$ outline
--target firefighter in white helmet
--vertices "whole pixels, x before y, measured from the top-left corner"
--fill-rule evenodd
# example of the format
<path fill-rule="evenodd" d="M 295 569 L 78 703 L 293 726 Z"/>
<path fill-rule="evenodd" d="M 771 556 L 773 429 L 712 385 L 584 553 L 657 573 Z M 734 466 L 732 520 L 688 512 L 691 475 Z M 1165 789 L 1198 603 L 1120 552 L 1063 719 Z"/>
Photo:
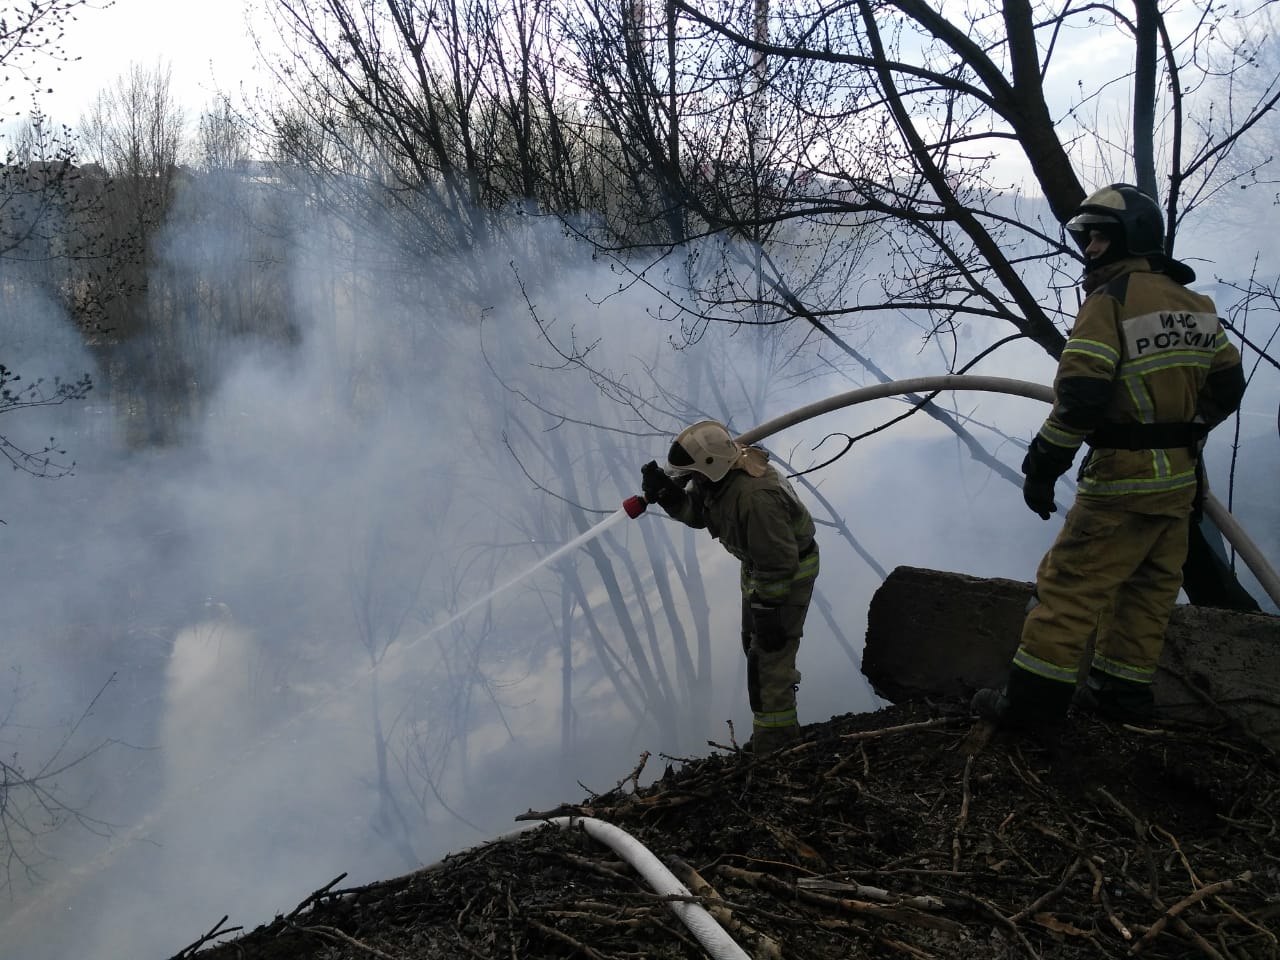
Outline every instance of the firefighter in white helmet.
<path fill-rule="evenodd" d="M 800 736 L 795 693 L 799 675 L 795 668 L 797 651 L 820 562 L 813 520 L 787 479 L 769 464 L 766 451 L 737 443 L 722 423 L 704 420 L 683 430 L 672 444 L 665 469 L 652 460 L 642 468 L 642 488 L 646 499 L 659 504 L 670 516 L 694 528 L 704 528 L 741 562 L 741 642 L 747 661 L 747 689 L 754 722 L 749 748 L 758 753 L 771 752 Z"/>
<path fill-rule="evenodd" d="M 1035 598 L 1028 613 L 1004 689 L 978 690 L 972 704 L 978 715 L 1014 726 L 1054 725 L 1075 697 L 1078 667 L 1090 636 L 1096 633 L 1093 658 L 1079 702 L 1113 718 L 1142 721 L 1153 715 L 1152 685 L 1168 620 L 1181 586 L 1190 525 L 1202 485 L 1201 450 L 1208 432 L 1239 408 L 1245 385 L 1239 352 L 1227 339 L 1212 300 L 1187 288 L 1196 276 L 1189 266 L 1165 254 L 1163 214 L 1152 198 L 1130 184 L 1112 184 L 1089 196 L 1066 226 L 1084 253 L 1083 301 L 1057 367 L 1053 409 L 1032 441 L 1023 465 L 1025 503 L 1046 521 L 1055 510 L 1054 485 L 1085 443 L 1089 448 L 1079 472 L 1077 494 L 1057 538 L 1037 569 Z"/>

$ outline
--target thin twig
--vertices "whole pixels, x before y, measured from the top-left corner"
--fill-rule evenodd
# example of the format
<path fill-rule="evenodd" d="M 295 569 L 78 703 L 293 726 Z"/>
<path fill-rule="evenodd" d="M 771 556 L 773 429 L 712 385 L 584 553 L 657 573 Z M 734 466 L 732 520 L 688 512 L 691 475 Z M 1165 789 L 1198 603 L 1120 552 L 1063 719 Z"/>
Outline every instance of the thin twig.
<path fill-rule="evenodd" d="M 970 778 L 974 757 L 970 754 L 966 759 L 962 779 L 962 799 L 959 813 L 952 833 L 952 868 L 959 871 L 962 847 L 961 836 L 967 824 L 970 802 Z"/>
<path fill-rule="evenodd" d="M 1239 876 L 1209 884 L 1192 893 L 1167 909 L 1164 913 L 1130 949 L 1130 954 L 1137 954 L 1162 932 L 1167 925 L 1186 909 L 1217 893 L 1234 889 L 1237 883 L 1245 883 L 1252 879 L 1252 871 L 1246 871 Z"/>
<path fill-rule="evenodd" d="M 360 941 L 337 928 L 324 925 L 305 925 L 289 924 L 295 929 L 303 933 L 311 933 L 337 940 L 382 960 L 401 960 L 403 959 Z"/>
<path fill-rule="evenodd" d="M 868 731 L 859 731 L 839 736 L 842 741 L 857 741 L 873 739 L 909 731 L 928 729 L 958 724 L 958 718 L 943 717 L 929 720 L 910 723 Z"/>
<path fill-rule="evenodd" d="M 1039 954 L 1028 940 L 1017 925 L 992 904 L 985 900 L 969 893 L 966 898 L 980 907 L 998 921 L 1001 926 L 1009 930 L 1019 941 L 1030 957 L 1039 960 Z"/>
<path fill-rule="evenodd" d="M 242 926 L 225 927 L 221 926 L 229 919 L 229 915 L 224 915 L 210 930 L 198 939 L 175 954 L 169 960 L 185 960 L 190 957 L 206 944 L 218 937 L 234 932 L 242 930 Z"/>

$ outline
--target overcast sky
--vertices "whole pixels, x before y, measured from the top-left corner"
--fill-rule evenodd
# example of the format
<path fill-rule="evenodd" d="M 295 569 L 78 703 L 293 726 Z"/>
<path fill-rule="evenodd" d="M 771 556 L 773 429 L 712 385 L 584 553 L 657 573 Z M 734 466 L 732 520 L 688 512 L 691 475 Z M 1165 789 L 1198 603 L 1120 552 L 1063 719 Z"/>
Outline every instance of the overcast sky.
<path fill-rule="evenodd" d="M 73 126 L 101 90 L 109 86 L 135 62 L 150 68 L 160 61 L 170 64 L 175 99 L 193 117 L 210 102 L 218 89 L 236 90 L 242 82 L 253 88 L 257 83 L 256 53 L 246 25 L 248 16 L 246 0 L 115 0 L 110 5 L 78 10 L 75 21 L 67 23 L 63 50 L 75 61 L 62 66 L 61 72 L 52 76 L 53 93 L 40 95 L 41 104 L 53 119 Z"/>

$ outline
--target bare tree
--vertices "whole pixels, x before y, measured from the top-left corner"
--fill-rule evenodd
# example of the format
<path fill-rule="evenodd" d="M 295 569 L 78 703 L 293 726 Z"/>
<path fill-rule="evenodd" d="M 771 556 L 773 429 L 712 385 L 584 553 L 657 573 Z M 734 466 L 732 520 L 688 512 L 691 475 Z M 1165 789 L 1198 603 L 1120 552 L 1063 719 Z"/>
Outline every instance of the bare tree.
<path fill-rule="evenodd" d="M 1196 107 L 1188 94 L 1223 69 L 1235 77 L 1245 62 L 1216 39 L 1223 12 L 1207 9 L 1198 19 L 1144 5 L 1135 19 L 1112 7 L 1103 12 L 1107 28 L 1134 36 L 1134 66 L 1086 78 L 1062 116 L 1054 117 L 1049 98 L 1064 30 L 1093 27 L 1085 12 L 1049 10 L 1022 1 L 975 9 L 959 18 L 916 1 L 777 7 L 762 30 L 760 10 L 727 3 L 696 6 L 673 0 L 681 23 L 652 26 L 636 21 L 628 9 L 586 4 L 562 23 L 579 44 L 582 80 L 620 138 L 633 145 L 628 170 L 643 170 L 703 228 L 746 241 L 747 254 L 726 243 L 738 266 L 762 280 L 753 299 L 748 282 L 710 291 L 718 300 L 672 306 L 695 321 L 802 323 L 839 346 L 850 323 L 872 318 L 917 317 L 934 338 L 952 340 L 962 323 L 1006 323 L 1012 335 L 986 342 L 968 358 L 952 347 L 947 370 L 961 373 L 1014 339 L 1029 339 L 1056 358 L 1075 305 L 1067 299 L 1077 254 L 1058 228 L 1085 196 L 1078 169 L 1102 170 L 1107 180 L 1157 167 L 1167 180 L 1168 252 L 1172 253 L 1181 219 L 1222 184 L 1221 162 L 1276 106 L 1273 90 L 1236 110 L 1228 129 L 1215 119 L 1198 142 L 1189 142 L 1183 128 Z M 876 233 L 875 281 L 840 291 L 804 283 L 761 224 L 843 224 Z M 761 203 L 731 203 L 737 170 L 770 175 L 781 196 L 771 212 Z M 699 183 L 688 145 L 699 140 L 730 145 L 731 162 L 710 169 L 717 186 L 711 193 Z M 1108 90 L 1128 78 L 1135 84 L 1131 118 L 1121 139 L 1111 138 Z M 1013 156 L 1045 200 L 1009 199 L 996 161 Z M 632 237 L 618 234 L 596 240 L 638 270 Z M 871 357 L 840 347 L 847 357 L 884 379 Z M 760 117 L 781 117 L 787 132 L 770 135 Z M 768 305 L 773 313 L 752 317 L 752 305 Z M 1157 66 L 1169 83 L 1154 83 Z"/>
<path fill-rule="evenodd" d="M 174 438 L 175 418 L 187 398 L 193 378 L 186 359 L 176 345 L 181 338 L 180 321 L 151 287 L 151 269 L 157 261 L 157 236 L 171 210 L 181 173 L 179 165 L 183 143 L 183 113 L 172 97 L 170 67 L 159 62 L 150 69 L 135 63 L 108 88 L 101 91 L 80 123 L 86 157 L 101 166 L 112 181 L 109 228 L 111 240 L 125 247 L 130 255 L 122 259 L 113 275 L 102 281 L 112 287 L 99 298 L 108 303 L 110 338 L 106 358 L 107 380 L 119 408 L 128 412 L 127 435 L 133 444 L 164 443 Z"/>
<path fill-rule="evenodd" d="M 17 326 L 28 312 L 32 296 L 64 289 L 68 262 L 82 252 L 69 225 L 84 209 L 80 180 L 74 168 L 74 146 L 66 131 L 52 130 L 42 115 L 37 114 L 22 125 L 0 171 L 0 304 L 6 305 L 5 327 Z M 0 414 L 12 414 L 25 409 L 46 407 L 84 399 L 93 385 L 87 373 L 74 381 L 24 382 L 20 371 L 0 365 Z M 70 474 L 73 465 L 53 437 L 38 446 L 16 442 L 8 432 L 0 434 L 0 452 L 12 466 L 33 476 L 49 478 Z M 9 339 L 17 336 L 17 328 L 3 331 Z"/>
<path fill-rule="evenodd" d="M 0 73 L 9 92 L 4 109 L 28 118 L 6 144 L 0 175 L 0 308 L 7 320 L 25 315 L 34 288 L 57 297 L 70 294 L 70 262 L 89 257 L 76 228 L 91 219 L 84 214 L 93 207 L 76 170 L 75 142 L 68 129 L 51 124 L 37 106 L 40 92 L 49 90 L 60 64 L 68 58 L 62 46 L 64 27 L 86 0 L 33 0 L 0 8 Z M 68 795 L 66 784 L 74 769 L 110 743 L 105 740 L 84 747 L 80 734 L 102 691 L 48 748 L 36 747 L 25 724 L 18 721 L 24 691 L 17 665 L 13 665 L 13 686 L 0 696 L 0 739 L 5 754 L 0 760 L 0 889 L 8 889 L 17 879 L 36 880 L 48 855 L 44 845 L 49 836 L 72 822 L 99 833 L 108 828 Z M 24 381 L 20 372 L 0 363 L 0 415 L 84 399 L 92 386 L 91 378 Z M 74 466 L 55 439 L 36 445 L 15 442 L 7 431 L 0 434 L 0 453 L 15 469 L 41 478 L 68 474 Z M 19 104 L 19 90 L 24 84 L 32 98 L 29 105 Z"/>
<path fill-rule="evenodd" d="M 0 303 L 12 304 L 25 295 L 28 283 L 58 288 L 52 273 L 85 250 L 65 224 L 76 215 L 85 195 L 77 183 L 75 144 L 69 130 L 52 124 L 38 107 L 38 95 L 51 89 L 54 75 L 68 58 L 63 45 L 65 27 L 87 0 L 33 0 L 0 9 L 0 72 L 10 93 L 3 109 L 27 118 L 6 146 L 0 172 Z M 0 368 L 0 413 L 84 398 L 92 383 L 86 376 L 74 384 L 58 382 L 50 392 L 37 382 L 19 390 L 12 386 L 21 378 L 17 371 Z M 51 458 L 63 455 L 52 438 L 44 448 L 25 449 L 0 434 L 0 450 L 16 467 L 39 476 L 60 476 L 69 471 L 70 467 Z M 30 102 L 19 104 L 19 90 L 25 86 Z"/>
<path fill-rule="evenodd" d="M 87 6 L 88 0 L 29 0 L 20 4 L 10 4 L 0 9 L 0 71 L 7 86 L 16 79 L 24 83 L 33 97 L 51 90 L 55 74 L 68 59 L 63 43 L 67 21 L 76 19 L 78 10 Z M 12 91 L 7 99 L 6 108 L 15 106 L 19 95 Z M 27 112 L 24 107 L 16 107 L 18 115 Z"/>
<path fill-rule="evenodd" d="M 429 531 L 414 531 L 412 537 L 420 545 L 408 552 L 390 549 L 387 540 L 394 532 L 376 524 L 367 534 L 363 549 L 352 558 L 352 607 L 358 639 L 367 660 L 370 682 L 370 707 L 375 765 L 375 787 L 378 803 L 372 822 L 375 830 L 392 844 L 408 867 L 419 861 L 412 848 L 412 832 L 393 780 L 392 735 L 397 721 L 388 722 L 382 695 L 383 679 L 378 671 L 395 645 L 406 641 L 406 627 L 420 603 L 423 581 L 430 567 L 430 554 L 422 544 L 429 539 Z"/>
<path fill-rule="evenodd" d="M 383 270 L 431 270 L 435 314 L 443 304 L 465 322 L 492 308 L 496 291 L 511 281 L 506 261 L 514 255 L 539 265 L 533 284 L 540 290 L 554 278 L 562 264 L 532 252 L 539 233 L 524 229 L 513 213 L 593 213 L 603 194 L 592 164 L 603 145 L 585 136 L 590 120 L 557 88 L 564 78 L 553 69 L 556 52 L 550 21 L 552 4 L 424 3 L 389 0 L 371 5 L 313 0 L 279 5 L 278 17 L 294 48 L 280 68 L 305 95 L 291 109 L 274 115 L 283 153 L 317 175 L 313 196 L 363 237 L 368 227 L 385 239 Z M 683 638 L 671 649 L 660 638 L 644 599 L 636 599 L 641 574 L 626 565 L 625 552 L 592 542 L 584 548 L 591 564 L 561 564 L 566 602 L 582 617 L 621 700 L 632 708 L 638 721 L 659 726 L 669 743 L 679 734 L 684 706 L 672 697 L 673 681 L 695 683 L 688 671 L 675 670 L 668 658 L 685 655 Z M 543 428 L 510 416 L 506 428 L 537 475 L 564 478 L 580 453 L 559 434 L 533 439 Z M 576 536 L 594 523 L 577 492 L 565 492 L 565 513 L 550 530 L 534 531 L 537 541 Z M 612 615 L 622 647 L 615 650 L 598 618 Z M 594 610 L 587 595 L 601 588 L 610 599 L 608 609 Z"/>
<path fill-rule="evenodd" d="M 1182 131 L 1188 75 L 1211 75 L 1218 11 L 1208 11 L 1185 39 L 1172 31 L 1186 20 L 1147 6 L 1132 17 L 1117 8 L 1052 9 L 1019 0 L 955 12 L 912 1 L 816 5 L 671 2 L 650 17 L 646 4 L 449 2 L 445 0 L 284 0 L 275 8 L 291 53 L 277 67 L 299 98 L 274 116 L 281 152 L 314 173 L 315 196 L 353 227 L 376 223 L 398 271 L 429 262 L 447 265 L 438 293 L 460 318 L 473 319 L 491 304 L 504 259 L 474 254 L 517 248 L 522 238 L 507 209 L 550 211 L 661 302 L 657 316 L 679 321 L 682 345 L 694 344 L 714 323 L 757 328 L 759 371 L 735 384 L 736 370 L 712 370 L 701 390 L 665 385 L 659 375 L 639 388 L 598 370 L 597 384 L 626 419 L 543 403 L 510 433 L 551 431 L 542 444 L 515 445 L 525 473 L 563 500 L 574 530 L 587 530 L 586 496 L 569 482 L 582 459 L 554 426 L 606 427 L 621 436 L 619 462 L 693 413 L 762 418 L 788 388 L 826 370 L 886 380 L 896 373 L 875 351 L 878 330 L 905 321 L 921 328 L 946 372 L 968 372 L 1021 340 L 1056 358 L 1075 307 L 1076 252 L 1059 227 L 1085 196 L 1085 181 L 1152 169 L 1167 179 L 1170 252 L 1192 197 L 1210 197 L 1217 158 L 1245 139 L 1274 104 L 1264 99 L 1238 117 L 1232 132 L 1190 145 Z M 653 630 L 641 605 L 622 617 L 629 590 L 662 595 L 662 587 L 627 568 L 604 539 L 590 548 L 593 569 L 618 614 L 622 651 L 599 647 L 624 701 L 638 716 L 682 698 L 649 643 Z M 1090 75 L 1067 107 L 1055 107 L 1063 31 L 1091 28 L 1090 16 L 1134 37 L 1134 64 Z M 957 433 L 973 456 L 1014 483 L 1021 477 L 970 434 L 964 421 L 922 396 L 913 402 Z M 583 571 L 566 569 L 559 617 L 588 613 L 574 582 Z M 675 678 L 702 684 L 700 637 L 694 636 Z M 1117 136 L 1110 91 L 1131 80 Z M 667 565 L 678 550 L 655 537 L 654 565 Z M 1012 158 L 1033 188 L 1021 193 L 1005 171 Z M 572 365 L 583 355 L 571 346 L 561 356 Z"/>
<path fill-rule="evenodd" d="M 46 839 L 70 823 L 104 836 L 111 826 L 94 817 L 69 796 L 65 783 L 75 769 L 112 744 L 111 740 L 99 739 L 87 746 L 83 745 L 83 727 L 111 680 L 109 678 L 81 714 L 66 726 L 51 747 L 41 752 L 41 758 L 35 762 L 23 761 L 16 752 L 0 758 L 0 892 L 8 889 L 19 877 L 27 882 L 38 882 L 42 875 L 42 866 L 50 857 L 44 846 Z M 13 731 L 20 726 L 20 705 L 24 695 L 20 674 L 15 671 L 12 686 L 0 703 L 0 742 L 8 748 Z"/>
<path fill-rule="evenodd" d="M 204 172 L 221 171 L 243 171 L 248 165 L 251 157 L 250 130 L 245 119 L 236 112 L 226 97 L 218 100 L 199 116 L 196 150 L 199 169 Z"/>
<path fill-rule="evenodd" d="M 25 409 L 59 405 L 69 401 L 84 399 L 92 387 L 91 378 L 86 374 L 76 381 L 66 382 L 56 379 L 47 386 L 42 379 L 16 386 L 22 377 L 0 364 L 0 415 L 9 414 Z M 67 451 L 58 447 L 53 437 L 43 447 L 20 446 L 5 435 L 0 433 L 0 454 L 15 468 L 36 477 L 47 478 L 65 476 L 73 471 L 75 463 L 65 459 Z"/>

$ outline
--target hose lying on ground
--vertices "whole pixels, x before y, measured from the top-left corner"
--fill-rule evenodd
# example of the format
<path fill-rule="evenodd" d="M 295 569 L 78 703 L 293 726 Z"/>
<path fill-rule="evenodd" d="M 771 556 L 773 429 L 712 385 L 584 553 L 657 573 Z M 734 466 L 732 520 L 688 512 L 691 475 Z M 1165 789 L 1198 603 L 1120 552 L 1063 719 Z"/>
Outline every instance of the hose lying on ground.
<path fill-rule="evenodd" d="M 545 823 L 564 829 L 579 828 L 596 840 L 610 847 L 641 875 L 657 894 L 675 898 L 693 898 L 692 893 L 638 840 L 619 828 L 604 821 L 590 817 L 566 816 L 529 821 L 520 828 L 479 844 L 473 850 L 511 840 Z M 668 902 L 671 909 L 715 960 L 752 960 L 702 905 L 687 900 L 673 899 Z M 450 854 L 447 858 L 424 868 L 419 872 L 431 872 L 441 869 L 458 854 Z"/>
<path fill-rule="evenodd" d="M 608 846 L 641 874 L 652 889 L 661 896 L 692 898 L 691 892 L 638 840 L 616 826 L 594 818 L 569 816 L 553 818 L 547 822 L 563 829 L 580 828 L 594 839 Z M 702 906 L 688 900 L 670 899 L 668 906 L 693 934 L 714 960 L 752 960 L 749 956 Z"/>

